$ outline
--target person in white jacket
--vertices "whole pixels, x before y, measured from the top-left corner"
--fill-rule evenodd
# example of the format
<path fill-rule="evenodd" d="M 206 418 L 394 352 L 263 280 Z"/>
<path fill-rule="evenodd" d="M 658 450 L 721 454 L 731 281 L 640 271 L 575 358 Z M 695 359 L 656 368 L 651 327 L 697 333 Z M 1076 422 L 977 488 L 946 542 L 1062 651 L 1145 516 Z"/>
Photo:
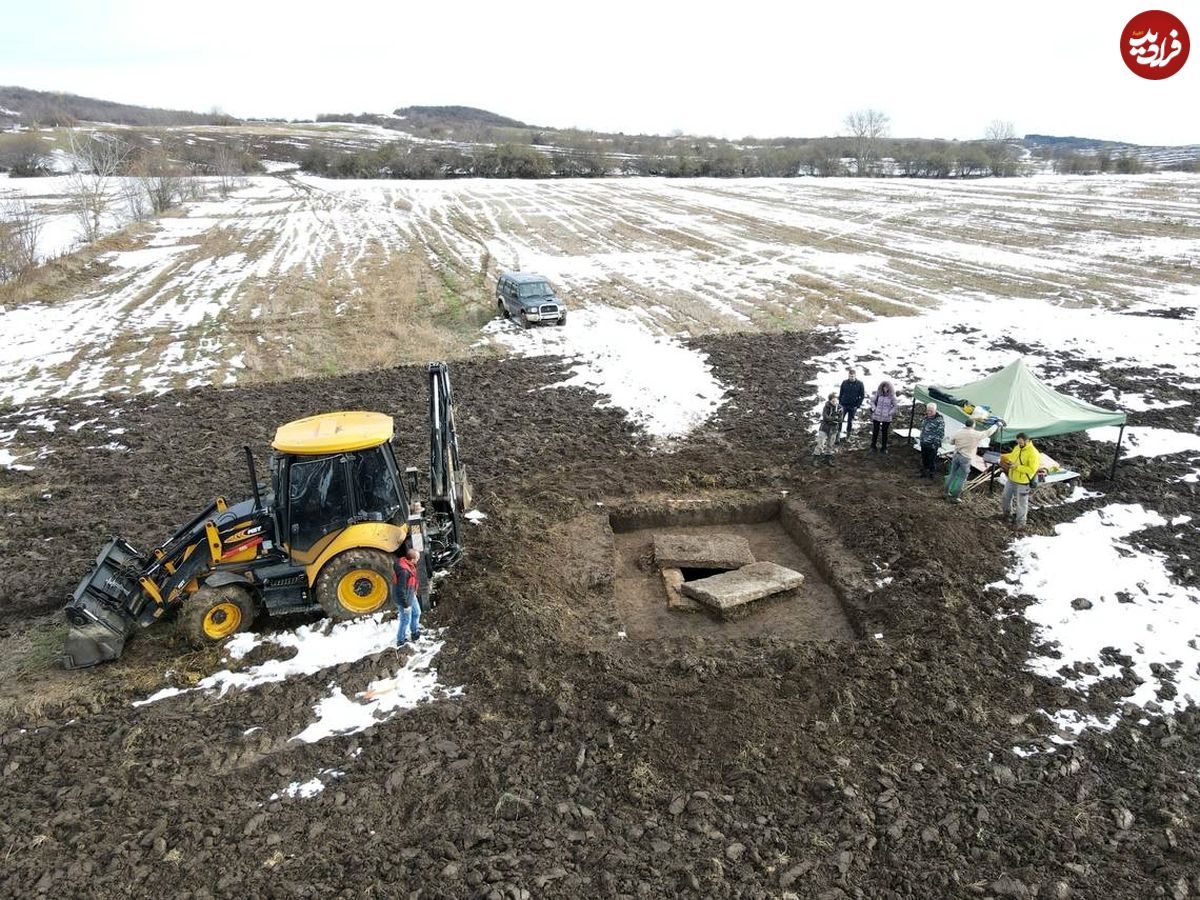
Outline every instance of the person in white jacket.
<path fill-rule="evenodd" d="M 961 502 L 961 494 L 969 475 L 971 464 L 982 441 L 995 433 L 1002 423 L 997 422 L 985 430 L 979 429 L 977 420 L 973 420 L 961 428 L 951 439 L 954 450 L 946 482 L 948 499 L 956 503 Z"/>

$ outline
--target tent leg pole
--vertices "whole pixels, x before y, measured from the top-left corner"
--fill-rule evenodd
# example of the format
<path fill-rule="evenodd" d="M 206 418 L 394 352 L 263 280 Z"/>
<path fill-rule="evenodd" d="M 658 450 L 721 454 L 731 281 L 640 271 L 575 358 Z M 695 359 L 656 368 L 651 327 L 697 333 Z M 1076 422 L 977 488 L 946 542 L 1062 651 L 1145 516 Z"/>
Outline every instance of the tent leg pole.
<path fill-rule="evenodd" d="M 909 435 L 910 441 L 912 437 L 912 432 L 915 420 L 916 400 L 914 396 L 911 407 L 910 412 Z"/>
<path fill-rule="evenodd" d="M 1110 470 L 1109 477 L 1110 481 L 1114 479 L 1119 458 L 1125 425 L 1123 423 L 1120 429 L 1113 459 Z"/>

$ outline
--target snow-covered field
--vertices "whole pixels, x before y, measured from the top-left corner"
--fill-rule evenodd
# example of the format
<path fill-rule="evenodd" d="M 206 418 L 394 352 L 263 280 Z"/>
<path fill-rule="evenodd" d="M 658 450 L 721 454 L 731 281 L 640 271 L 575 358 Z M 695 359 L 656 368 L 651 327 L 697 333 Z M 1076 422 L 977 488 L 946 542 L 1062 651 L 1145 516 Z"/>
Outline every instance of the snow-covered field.
<path fill-rule="evenodd" d="M 1193 176 L 1016 179 L 957 182 L 832 179 L 367 182 L 314 179 L 287 172 L 253 179 L 230 199 L 189 202 L 180 215 L 160 219 L 136 248 L 103 254 L 86 279 L 60 298 L 0 307 L 0 402 L 232 382 L 257 377 L 259 357 L 288 352 L 297 333 L 314 325 L 302 300 L 340 278 L 336 315 L 354 316 L 355 300 L 380 257 L 410 255 L 438 277 L 478 286 L 462 298 L 485 317 L 490 310 L 490 275 L 516 267 L 550 276 L 570 304 L 621 331 L 630 321 L 649 336 L 674 336 L 733 329 L 771 330 L 876 318 L 969 301 L 977 305 L 1018 300 L 1061 308 L 1193 304 L 1200 275 L 1200 178 Z M 43 234 L 50 256 L 75 239 L 60 202 L 66 179 L 0 180 L 0 199 L 20 192 L 52 211 Z M 550 342 L 556 351 L 596 342 L 575 324 Z M 541 350 L 547 338 L 493 335 L 494 342 L 521 352 Z M 1008 317 L 1016 328 L 1028 322 L 1015 306 Z M 581 359 L 596 351 L 579 346 Z"/>

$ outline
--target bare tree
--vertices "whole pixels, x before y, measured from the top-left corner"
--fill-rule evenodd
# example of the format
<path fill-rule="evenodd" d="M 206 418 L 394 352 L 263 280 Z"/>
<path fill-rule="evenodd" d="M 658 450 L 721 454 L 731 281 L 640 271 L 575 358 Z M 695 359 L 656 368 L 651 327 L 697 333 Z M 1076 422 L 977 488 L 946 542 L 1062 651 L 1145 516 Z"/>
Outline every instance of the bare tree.
<path fill-rule="evenodd" d="M 69 132 L 70 151 L 75 161 L 75 168 L 80 171 L 101 177 L 108 178 L 118 175 L 128 163 L 131 147 L 120 135 L 110 132 L 93 132 L 85 135 L 74 129 Z"/>
<path fill-rule="evenodd" d="M 856 174 L 861 177 L 876 174 L 882 141 L 888 134 L 890 127 L 889 117 L 883 112 L 873 109 L 865 109 L 850 114 L 843 120 L 852 138 L 852 154 L 856 164 Z"/>
<path fill-rule="evenodd" d="M 241 177 L 242 167 L 241 160 L 238 153 L 228 145 L 222 144 L 215 151 L 213 161 L 213 168 L 217 177 L 218 190 L 222 197 L 228 197 L 231 192 L 242 186 L 245 180 Z"/>
<path fill-rule="evenodd" d="M 996 119 L 991 122 L 985 130 L 984 140 L 990 143 L 1009 142 L 1017 140 L 1017 136 L 1014 123 L 1011 121 Z"/>
<path fill-rule="evenodd" d="M 182 201 L 185 191 L 185 180 L 175 165 L 162 150 L 153 150 L 143 155 L 133 168 L 133 173 L 141 188 L 153 213 L 160 214 L 174 207 Z"/>
<path fill-rule="evenodd" d="M 104 217 L 111 207 L 113 190 L 112 181 L 126 163 L 129 148 L 118 136 L 93 133 L 85 136 L 74 129 L 68 132 L 71 155 L 74 161 L 74 170 L 69 177 L 67 194 L 68 204 L 80 227 L 81 237 L 88 242 L 97 240 L 102 233 Z"/>
<path fill-rule="evenodd" d="M 1014 124 L 1010 121 L 997 119 L 992 121 L 986 128 L 984 138 L 991 174 L 995 176 L 1010 176 L 1017 173 L 1018 148 L 1016 144 L 1018 138 Z"/>
<path fill-rule="evenodd" d="M 38 243 L 42 227 L 42 219 L 27 201 L 11 201 L 0 210 L 0 282 L 19 276 L 36 266 L 38 259 Z"/>
<path fill-rule="evenodd" d="M 125 213 L 131 220 L 138 221 L 145 219 L 150 215 L 150 208 L 149 199 L 140 178 L 133 176 L 121 180 L 118 194 L 123 204 Z"/>

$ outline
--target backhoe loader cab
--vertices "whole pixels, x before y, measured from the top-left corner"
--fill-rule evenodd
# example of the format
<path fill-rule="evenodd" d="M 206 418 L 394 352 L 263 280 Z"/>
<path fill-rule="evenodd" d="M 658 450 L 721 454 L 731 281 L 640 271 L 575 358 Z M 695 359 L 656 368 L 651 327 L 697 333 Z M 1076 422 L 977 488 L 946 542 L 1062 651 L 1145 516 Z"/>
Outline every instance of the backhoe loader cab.
<path fill-rule="evenodd" d="M 433 573 L 450 568 L 462 556 L 459 535 L 464 503 L 469 503 L 469 488 L 459 460 L 448 376 L 444 364 L 430 364 L 430 492 L 425 504 L 416 501 L 419 486 L 416 469 L 399 470 L 390 442 L 394 432 L 393 419 L 381 413 L 355 411 L 324 414 L 287 423 L 275 431 L 268 489 L 262 491 L 249 448 L 245 450 L 253 498 L 230 506 L 221 497 L 157 549 L 145 554 L 115 537 L 99 556 L 91 573 L 81 581 L 66 609 L 70 628 L 63 665 L 75 669 L 118 657 L 130 633 L 173 612 L 179 629 L 192 644 L 202 647 L 248 629 L 259 613 L 277 614 L 321 610 L 337 620 L 377 612 L 389 603 L 393 556 L 402 545 L 422 550 L 421 599 L 427 602 Z"/>

